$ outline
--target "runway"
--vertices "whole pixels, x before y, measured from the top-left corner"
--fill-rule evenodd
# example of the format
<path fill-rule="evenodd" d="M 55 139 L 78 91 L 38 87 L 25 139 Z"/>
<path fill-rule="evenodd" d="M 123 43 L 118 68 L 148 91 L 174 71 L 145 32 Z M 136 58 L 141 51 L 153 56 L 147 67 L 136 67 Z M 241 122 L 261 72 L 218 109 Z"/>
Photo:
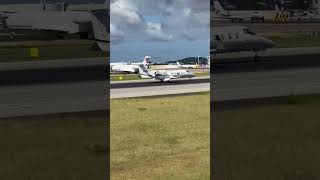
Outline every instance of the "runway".
<path fill-rule="evenodd" d="M 263 58 L 264 57 L 274 57 L 279 56 L 293 57 L 293 58 L 297 55 L 307 55 L 305 56 L 312 55 L 320 55 L 320 47 L 297 47 L 293 48 L 276 48 L 268 49 L 264 51 L 258 52 L 258 56 Z M 253 54 L 252 52 L 242 51 L 244 52 L 227 53 L 223 53 L 217 54 L 213 57 L 213 61 L 214 63 L 219 62 L 220 59 L 223 59 L 225 61 L 231 61 L 235 62 L 237 59 L 244 58 L 252 57 L 253 60 Z"/>
<path fill-rule="evenodd" d="M 111 81 L 110 84 L 110 89 L 114 89 L 139 87 L 158 86 L 169 85 L 173 86 L 177 85 L 196 84 L 205 83 L 209 83 L 210 81 L 210 76 L 205 76 L 201 77 L 197 77 L 190 79 L 178 79 L 172 80 L 169 82 L 164 82 L 162 83 L 159 81 L 151 79 L 139 80 L 118 81 Z"/>
<path fill-rule="evenodd" d="M 92 81 L 102 81 L 107 78 L 106 74 L 108 74 L 109 70 L 107 63 L 108 62 L 106 58 L 102 58 L 97 58 L 70 59 L 47 60 L 39 61 L 18 62 L 10 63 L 0 63 L 0 86 L 26 85 L 37 84 L 58 83 Z"/>
<path fill-rule="evenodd" d="M 248 72 L 224 73 L 213 74 L 211 78 L 212 82 L 187 84 L 180 83 L 167 85 L 161 84 L 154 86 L 123 88 L 111 88 L 110 93 L 112 99 L 134 97 L 140 97 L 181 94 L 188 93 L 209 91 L 211 89 L 212 95 L 211 100 L 216 102 L 221 101 L 237 100 L 255 98 L 261 98 L 278 96 L 320 93 L 320 67 L 315 68 L 289 69 L 279 70 Z M 0 117 L 6 117 L 36 115 L 54 113 L 104 110 L 109 108 L 108 95 L 109 97 L 109 88 L 106 81 L 91 81 L 93 82 L 69 83 L 48 84 L 19 86 L 12 86 L 0 87 L 0 95 L 1 99 L 0 110 Z"/>
<path fill-rule="evenodd" d="M 110 94 L 109 90 L 110 86 L 107 80 L 103 81 L 73 82 L 46 84 L 39 84 L 12 86 L 0 86 L 0 97 L 1 101 L 0 106 L 0 118 L 9 117 L 26 116 L 57 113 L 105 110 L 109 108 L 109 103 L 108 101 Z M 131 88 L 123 88 L 111 89 L 111 96 L 117 98 L 131 97 L 152 96 L 171 94 L 175 94 L 196 92 L 209 91 L 210 86 L 209 79 L 199 78 L 200 82 L 204 79 L 206 83 L 200 83 L 197 80 L 190 84 L 190 80 L 182 81 L 178 81 L 178 83 L 170 83 L 170 85 L 161 83 L 152 84 L 143 87 L 140 85 L 146 85 L 147 82 L 134 83 L 130 83 Z M 127 86 L 126 82 L 119 83 Z"/>
<path fill-rule="evenodd" d="M 320 48 L 314 47 L 316 48 L 294 48 L 276 49 L 265 52 L 260 55 L 257 61 L 254 61 L 252 54 L 248 53 L 232 53 L 214 57 L 212 61 L 211 69 L 211 73 L 217 74 L 220 73 L 248 72 L 253 71 L 279 70 L 290 69 L 294 69 L 320 67 L 320 63 L 319 59 L 320 53 Z M 294 55 L 289 55 L 290 52 Z"/>
<path fill-rule="evenodd" d="M 105 110 L 109 108 L 108 98 L 109 94 L 108 86 L 106 81 L 95 81 L 93 82 L 69 83 L 37 85 L 15 86 L 0 87 L 0 97 L 1 101 L 0 106 L 0 118 L 7 117 L 26 116 L 56 113 L 73 112 L 90 111 L 99 110 Z"/>
<path fill-rule="evenodd" d="M 206 83 L 185 84 L 173 85 L 159 85 L 155 87 L 153 86 L 141 87 L 125 88 L 121 88 L 111 89 L 110 92 L 110 98 L 113 99 L 125 98 L 138 97 L 148 97 L 153 96 L 170 95 L 185 94 L 190 93 L 205 92 L 209 92 L 210 90 L 210 83 L 208 82 Z"/>
<path fill-rule="evenodd" d="M 320 62 L 318 59 L 319 55 L 313 55 L 301 56 L 295 55 L 292 56 L 263 57 L 261 61 L 253 63 L 230 63 L 214 64 L 211 68 L 211 80 L 206 77 L 199 77 L 192 80 L 177 81 L 170 83 L 158 83 L 151 80 L 135 81 L 128 81 L 112 82 L 109 84 L 107 80 L 84 80 L 80 78 L 81 82 L 69 81 L 71 77 L 65 77 L 61 75 L 61 81 L 53 83 L 49 80 L 40 83 L 20 84 L 8 85 L 0 86 L 0 117 L 7 117 L 37 115 L 56 113 L 104 110 L 109 109 L 109 104 L 108 100 L 110 94 L 112 99 L 122 98 L 173 95 L 198 92 L 211 91 L 213 95 L 210 100 L 217 102 L 223 102 L 233 100 L 240 100 L 254 98 L 260 98 L 298 94 L 320 93 Z M 99 78 L 105 77 L 106 73 L 101 65 L 101 72 L 105 73 Z M 87 74 L 89 71 L 83 71 L 82 74 Z"/>
<path fill-rule="evenodd" d="M 211 91 L 213 92 L 213 96 L 211 96 L 211 101 L 225 101 L 258 98 L 272 97 L 292 95 L 298 95 L 307 94 L 320 93 L 320 72 L 320 68 L 318 67 L 316 68 L 288 69 L 284 70 L 279 70 L 267 71 L 230 73 L 226 73 L 216 74 L 211 77 L 212 80 L 211 85 Z"/>
<path fill-rule="evenodd" d="M 91 58 L 85 58 L 69 59 L 65 59 L 45 60 L 28 61 L 22 62 L 1 62 L 0 65 L 0 71 L 8 71 L 29 70 L 46 69 L 67 68 L 83 67 L 94 66 L 106 66 L 107 63 L 109 58 L 105 57 L 95 57 Z"/>
<path fill-rule="evenodd" d="M 257 33 L 284 33 L 304 32 L 320 32 L 320 23 L 270 23 L 241 23 L 221 22 L 217 22 L 211 21 L 211 30 L 215 31 L 214 30 L 214 27 L 221 26 L 244 26 L 249 28 L 253 31 Z"/>

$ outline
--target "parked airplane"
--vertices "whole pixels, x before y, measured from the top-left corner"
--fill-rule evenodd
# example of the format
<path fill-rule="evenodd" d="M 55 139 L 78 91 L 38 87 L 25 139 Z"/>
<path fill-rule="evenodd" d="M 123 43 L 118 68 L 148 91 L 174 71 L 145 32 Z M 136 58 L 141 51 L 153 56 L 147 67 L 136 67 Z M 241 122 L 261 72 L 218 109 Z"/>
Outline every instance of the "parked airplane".
<path fill-rule="evenodd" d="M 187 68 L 187 69 L 189 68 L 194 69 L 192 68 L 197 68 L 200 66 L 196 64 L 180 64 L 178 60 L 177 62 L 177 65 L 181 68 Z"/>
<path fill-rule="evenodd" d="M 138 65 L 124 64 L 117 64 L 119 65 L 114 65 L 111 67 L 111 71 L 115 72 L 128 73 L 138 73 Z"/>
<path fill-rule="evenodd" d="M 211 53 L 213 54 L 222 53 L 235 52 L 246 51 L 250 51 L 255 53 L 255 58 L 257 58 L 257 52 L 272 48 L 276 45 L 273 41 L 257 35 L 249 29 L 247 27 L 239 26 L 225 26 L 223 27 L 217 27 L 213 28 L 213 40 L 211 46 Z"/>
<path fill-rule="evenodd" d="M 0 33 L 3 35 L 7 35 L 9 39 L 19 39 L 19 37 L 34 39 L 44 39 L 48 40 L 77 38 L 75 39 L 86 39 L 95 40 L 101 50 L 108 51 L 109 37 L 109 31 L 107 28 L 107 24 L 108 10 L 82 11 L 48 11 L 45 10 L 41 11 L 21 11 L 12 13 L 4 12 L 0 13 L 1 27 Z"/>
<path fill-rule="evenodd" d="M 65 10 L 72 11 L 89 11 L 87 10 L 109 9 L 109 6 L 110 0 L 107 1 L 103 4 L 91 4 L 93 3 L 87 4 L 72 4 L 64 2 L 62 3 L 47 3 L 46 0 L 40 0 L 40 4 L 1 4 L 0 8 L 0 12 L 14 13 L 22 11 L 37 11 L 41 10 L 56 11 L 67 11 Z"/>
<path fill-rule="evenodd" d="M 130 63 L 124 62 L 117 62 L 115 63 L 110 63 L 110 68 L 114 67 L 112 66 L 121 65 L 127 65 Z"/>
<path fill-rule="evenodd" d="M 146 67 L 142 65 L 138 65 L 139 71 L 140 76 L 143 78 L 151 78 L 155 80 L 159 80 L 162 82 L 169 82 L 170 80 L 182 78 L 188 78 L 190 79 L 196 76 L 187 70 L 165 70 L 149 71 Z"/>
<path fill-rule="evenodd" d="M 255 22 L 260 21 L 264 22 L 264 15 L 260 12 L 262 11 L 251 11 L 235 10 L 231 11 L 229 10 L 225 10 L 222 6 L 218 0 L 214 0 L 214 10 L 215 14 L 213 16 L 214 19 L 217 19 L 230 20 L 233 22 L 237 22 L 235 21 L 241 22 L 245 20 L 250 20 L 248 21 Z"/>
<path fill-rule="evenodd" d="M 110 63 L 110 70 L 116 72 L 133 73 L 137 73 L 139 72 L 138 67 L 140 65 L 142 65 L 148 69 L 151 62 L 151 57 L 149 56 L 145 56 L 143 60 L 143 62 L 132 63 L 122 62 L 114 63 Z"/>

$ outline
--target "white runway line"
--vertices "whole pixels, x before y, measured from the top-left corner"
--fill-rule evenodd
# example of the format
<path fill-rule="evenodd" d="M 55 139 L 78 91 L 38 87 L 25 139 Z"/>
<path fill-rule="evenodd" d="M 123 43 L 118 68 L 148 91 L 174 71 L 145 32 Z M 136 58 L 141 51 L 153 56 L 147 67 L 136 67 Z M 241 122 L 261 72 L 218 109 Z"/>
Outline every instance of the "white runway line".
<path fill-rule="evenodd" d="M 158 96 L 161 95 L 171 95 L 189 93 L 203 92 L 210 91 L 210 83 L 200 83 L 198 84 L 178 85 L 165 85 L 161 86 L 143 87 L 127 88 L 111 89 L 110 92 L 110 98 L 113 99 L 125 98 L 138 97 Z"/>

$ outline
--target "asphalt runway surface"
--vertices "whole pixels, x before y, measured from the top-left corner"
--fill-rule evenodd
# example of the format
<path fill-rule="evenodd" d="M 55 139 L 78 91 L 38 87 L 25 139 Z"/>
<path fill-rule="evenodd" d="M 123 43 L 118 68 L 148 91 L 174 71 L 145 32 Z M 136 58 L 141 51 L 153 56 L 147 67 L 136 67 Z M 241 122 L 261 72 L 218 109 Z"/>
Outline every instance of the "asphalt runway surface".
<path fill-rule="evenodd" d="M 228 73 L 240 72 L 263 71 L 270 70 L 268 71 L 275 70 L 283 70 L 296 69 L 305 68 L 320 67 L 320 54 L 299 54 L 301 55 L 287 56 L 270 56 L 260 57 L 255 62 L 253 57 L 244 57 L 228 59 L 218 59 L 212 60 L 211 70 L 211 74 Z"/>
<path fill-rule="evenodd" d="M 102 81 L 108 78 L 107 73 L 108 75 L 110 69 L 107 65 L 107 58 L 84 58 L 82 59 L 54 60 L 32 61 L 27 62 L 5 63 L 0 63 L 0 86 L 29 85 L 33 84 L 35 85 L 39 84 L 56 83 L 78 82 L 89 81 Z"/>
<path fill-rule="evenodd" d="M 177 85 L 169 85 L 167 84 L 155 86 L 136 87 L 128 88 L 123 88 L 111 89 L 110 92 L 110 98 L 113 99 L 125 98 L 140 97 L 151 97 L 169 95 L 174 95 L 185 94 L 203 92 L 209 92 L 210 90 L 210 82 L 202 83 L 192 83 L 194 84 L 186 83 L 181 83 L 181 82 Z"/>
<path fill-rule="evenodd" d="M 88 82 L 62 83 L 14 86 L 6 86 L 0 87 L 0 97 L 1 101 L 0 106 L 0 118 L 8 117 L 27 116 L 71 112 L 93 111 L 98 110 L 104 110 L 109 109 L 109 95 L 110 97 L 109 85 L 107 81 L 92 81 Z M 207 91 L 209 91 L 210 85 L 209 81 L 207 79 L 207 83 L 182 83 L 185 82 L 189 82 L 189 80 L 185 81 L 181 81 L 177 83 L 163 85 L 142 87 L 137 86 L 129 88 L 111 89 L 111 95 L 115 94 L 115 98 L 126 97 L 155 96 L 159 95 L 189 93 Z"/>
<path fill-rule="evenodd" d="M 214 30 L 214 27 L 221 26 L 244 26 L 249 28 L 253 31 L 257 33 L 272 33 L 281 32 L 286 33 L 286 32 L 290 33 L 297 32 L 320 32 L 320 24 L 319 22 L 315 23 L 269 23 L 238 23 L 211 21 L 211 30 Z"/>
<path fill-rule="evenodd" d="M 0 106 L 0 118 L 7 117 L 25 116 L 71 112 L 91 111 L 100 110 L 105 110 L 109 108 L 109 90 L 106 81 L 93 81 L 91 82 L 70 83 L 33 85 L 15 86 L 10 86 L 0 87 L 0 97 L 1 101 Z"/>
<path fill-rule="evenodd" d="M 258 62 L 248 63 L 237 62 L 216 64 L 212 65 L 211 84 L 209 84 L 209 79 L 190 80 L 174 82 L 170 84 L 146 81 L 131 83 L 110 84 L 102 77 L 106 77 L 106 67 L 100 69 L 100 75 L 91 76 L 88 71 L 82 71 L 81 74 L 93 77 L 85 80 L 79 77 L 76 82 L 72 80 L 57 68 L 55 73 L 61 73 L 61 78 L 58 82 L 55 79 L 41 82 L 34 82 L 30 79 L 30 84 L 12 82 L 13 85 L 0 85 L 0 117 L 6 117 L 36 115 L 56 113 L 104 110 L 109 108 L 109 90 L 111 87 L 111 94 L 116 93 L 118 97 L 126 93 L 131 97 L 149 95 L 155 96 L 164 94 L 170 91 L 174 94 L 181 93 L 190 93 L 193 91 L 203 91 L 211 89 L 213 96 L 211 96 L 211 101 L 218 102 L 227 102 L 257 98 L 264 98 L 278 96 L 295 95 L 316 93 L 320 93 L 320 63 L 318 59 L 318 55 L 306 55 L 296 56 L 263 57 L 269 59 L 262 59 Z M 22 80 L 27 76 L 21 76 Z M 74 71 L 75 75 L 80 72 Z M 38 76 L 43 76 L 43 74 L 38 74 Z M 3 80 L 7 77 L 1 77 Z M 93 71 L 93 74 L 98 73 Z"/>
<path fill-rule="evenodd" d="M 216 74 L 211 77 L 211 91 L 213 95 L 210 100 L 216 102 L 220 101 L 224 101 L 259 98 L 274 97 L 293 95 L 298 95 L 320 93 L 320 67 L 314 68 L 288 69 L 284 70 L 262 71 L 252 72 L 248 72 L 226 73 Z"/>
<path fill-rule="evenodd" d="M 206 77 L 198 77 L 190 79 L 180 79 L 172 80 L 169 82 L 162 82 L 162 83 L 159 81 L 150 79 L 144 80 L 136 80 L 122 81 L 110 82 L 110 89 L 117 89 L 128 88 L 143 87 L 166 86 L 185 85 L 199 84 L 204 83 L 210 83 L 210 77 L 208 76 L 204 76 Z"/>
<path fill-rule="evenodd" d="M 108 84 L 104 81 L 90 81 L 92 82 L 47 84 L 20 86 L 10 86 L 0 87 L 0 95 L 1 99 L 0 110 L 0 117 L 24 116 L 55 113 L 103 110 L 110 108 L 108 100 L 109 95 Z M 268 71 L 248 72 L 223 73 L 212 75 L 211 92 L 212 92 L 211 101 L 217 102 L 241 100 L 282 96 L 319 93 L 320 89 L 320 67 L 314 68 L 289 69 Z M 209 82 L 207 83 L 184 84 L 168 85 L 111 89 L 111 95 L 122 96 L 130 97 L 141 96 L 152 96 L 170 94 L 190 93 L 193 91 L 209 91 Z"/>

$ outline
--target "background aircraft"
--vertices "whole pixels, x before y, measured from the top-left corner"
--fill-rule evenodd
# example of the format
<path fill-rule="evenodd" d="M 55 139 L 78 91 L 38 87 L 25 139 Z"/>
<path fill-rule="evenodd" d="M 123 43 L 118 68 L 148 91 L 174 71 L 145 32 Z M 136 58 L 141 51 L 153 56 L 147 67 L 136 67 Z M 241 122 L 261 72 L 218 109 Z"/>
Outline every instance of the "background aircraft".
<path fill-rule="evenodd" d="M 108 11 L 104 9 L 85 11 L 70 11 L 66 10 L 56 11 L 52 11 L 46 10 L 47 5 L 45 3 L 43 10 L 35 11 L 2 12 L 0 15 L 2 27 L 0 31 L 3 39 L 6 34 L 9 40 L 14 40 L 19 38 L 36 40 L 38 39 L 45 40 L 68 39 L 84 39 L 95 40 L 101 50 L 108 51 L 109 37 L 109 28 L 107 28 L 108 20 Z"/>
<path fill-rule="evenodd" d="M 255 53 L 255 57 L 257 56 L 256 52 L 261 51 L 263 51 L 267 49 L 275 47 L 275 43 L 272 41 L 263 37 L 257 35 L 249 29 L 247 27 L 239 26 L 225 26 L 223 27 L 217 27 L 213 28 L 213 40 L 211 43 L 211 53 L 215 54 L 220 53 L 236 52 L 245 51 L 251 51 Z"/>
<path fill-rule="evenodd" d="M 139 71 L 138 65 L 142 65 L 146 68 L 149 69 L 149 68 L 151 61 L 151 57 L 149 56 L 145 56 L 142 62 L 131 63 L 123 62 L 110 63 L 110 70 L 114 72 L 118 72 L 133 73 L 138 73 Z"/>
<path fill-rule="evenodd" d="M 87 4 L 71 4 L 64 1 L 65 2 L 58 2 L 52 3 L 52 1 L 51 0 L 48 4 L 46 0 L 40 0 L 40 4 L 1 4 L 0 8 L 0 12 L 14 13 L 22 11 L 38 11 L 42 10 L 55 11 L 66 11 L 64 10 L 73 11 L 85 11 L 101 9 L 105 9 L 109 10 L 109 6 L 110 0 L 106 0 L 104 4 L 95 4 L 91 3 Z"/>
<path fill-rule="evenodd" d="M 263 23 L 264 19 L 264 15 L 260 12 L 262 11 L 251 11 L 235 10 L 229 11 L 231 10 L 225 10 L 222 6 L 218 0 L 214 0 L 214 14 L 213 18 L 216 19 L 221 19 L 230 20 L 233 22 L 237 22 L 235 21 L 241 22 L 245 20 L 248 20 L 252 22 L 262 21 Z"/>
<path fill-rule="evenodd" d="M 195 64 L 181 64 L 179 63 L 181 62 L 177 61 L 177 65 L 181 68 L 190 68 L 191 69 L 199 67 L 199 65 Z"/>

